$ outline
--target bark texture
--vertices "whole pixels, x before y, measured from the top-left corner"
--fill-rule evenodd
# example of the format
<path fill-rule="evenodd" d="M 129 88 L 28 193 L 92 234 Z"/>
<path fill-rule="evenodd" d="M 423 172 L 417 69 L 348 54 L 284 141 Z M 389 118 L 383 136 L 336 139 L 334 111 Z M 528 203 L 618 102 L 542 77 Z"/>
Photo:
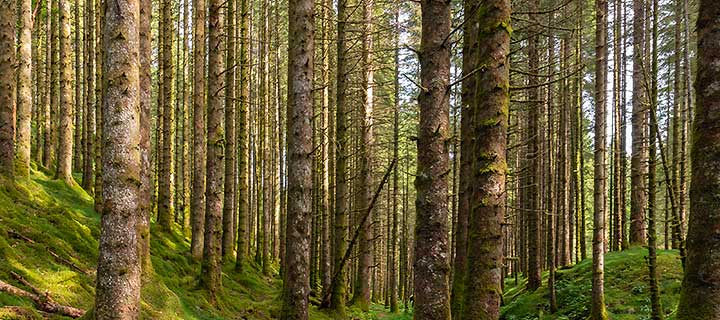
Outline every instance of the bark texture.
<path fill-rule="evenodd" d="M 698 69 L 695 87 L 697 97 L 692 131 L 691 166 L 692 178 L 690 184 L 690 211 L 687 244 L 687 254 L 685 274 L 682 285 L 680 302 L 678 307 L 677 320 L 720 319 L 720 217 L 717 213 L 720 203 L 717 196 L 720 191 L 720 103 L 720 29 L 720 2 L 712 0 L 700 0 L 699 5 L 699 14 L 697 22 L 698 45 L 697 49 Z"/>
<path fill-rule="evenodd" d="M 58 130 L 58 165 L 56 173 L 56 178 L 60 179 L 69 184 L 75 183 L 72 176 L 73 136 L 73 114 L 74 110 L 73 89 L 73 68 L 71 56 L 70 35 L 70 7 L 69 0 L 59 0 L 59 40 L 60 44 L 59 48 L 60 62 L 60 98 L 59 108 L 60 114 Z"/>
<path fill-rule="evenodd" d="M 461 157 L 468 156 L 472 159 L 471 170 L 474 183 L 469 200 L 470 211 L 467 238 L 468 268 L 465 277 L 465 287 L 464 308 L 461 314 L 461 319 L 498 319 L 500 314 L 500 304 L 502 299 L 503 247 L 503 236 L 502 227 L 505 209 L 506 143 L 509 107 L 509 58 L 511 29 L 510 24 L 510 0 L 495 0 L 482 2 L 475 18 L 479 23 L 476 30 L 478 49 L 475 64 L 486 67 L 476 75 L 476 86 L 472 108 L 473 121 L 470 127 L 474 139 L 468 148 L 463 148 Z"/>
<path fill-rule="evenodd" d="M 31 39 L 32 31 L 32 21 L 31 0 L 19 0 L 20 4 L 17 61 L 17 124 L 16 145 L 16 174 L 20 177 L 28 177 L 30 169 L 31 135 L 32 91 L 31 59 L 32 59 Z"/>
<path fill-rule="evenodd" d="M 15 120 L 15 89 L 16 85 L 15 72 L 15 32 L 16 10 L 15 1 L 9 0 L 2 0 L 0 3 L 0 173 L 8 177 L 14 177 L 14 142 Z"/>
<path fill-rule="evenodd" d="M 289 4 L 288 85 L 288 104 L 287 111 L 288 131 L 288 186 L 286 244 L 286 258 L 283 288 L 283 303 L 281 319 L 303 320 L 308 318 L 308 296 L 310 291 L 309 278 L 309 252 L 311 212 L 312 128 L 311 124 L 313 99 L 314 7 L 312 0 L 291 0 Z"/>
<path fill-rule="evenodd" d="M 205 42 L 205 0 L 193 0 L 194 21 L 193 70 L 193 127 L 194 131 L 193 140 L 193 177 L 191 199 L 191 217 L 192 221 L 191 254 L 195 259 L 199 259 L 203 256 L 204 238 L 205 206 L 206 149 L 205 120 L 205 82 L 205 55 L 206 51 Z"/>
<path fill-rule="evenodd" d="M 450 302 L 448 282 L 449 273 L 448 220 L 448 186 L 447 175 L 449 171 L 448 140 L 449 103 L 450 43 L 447 39 L 450 31 L 450 3 L 443 0 L 423 0 L 421 4 L 422 20 L 421 52 L 419 57 L 421 67 L 420 76 L 422 88 L 418 98 L 420 110 L 420 119 L 418 137 L 418 155 L 417 175 L 415 182 L 417 192 L 416 205 L 417 210 L 414 272 L 415 304 L 414 319 L 450 320 Z"/>
<path fill-rule="evenodd" d="M 139 0 L 110 0 L 107 6 L 104 29 L 105 71 L 104 114 L 105 120 L 102 159 L 104 163 L 102 182 L 104 199 L 101 224 L 100 248 L 97 275 L 95 310 L 95 319 L 138 319 L 140 308 L 140 278 L 141 270 L 138 247 L 137 221 L 140 217 L 141 153 L 137 146 L 140 142 L 140 116 L 139 31 Z"/>

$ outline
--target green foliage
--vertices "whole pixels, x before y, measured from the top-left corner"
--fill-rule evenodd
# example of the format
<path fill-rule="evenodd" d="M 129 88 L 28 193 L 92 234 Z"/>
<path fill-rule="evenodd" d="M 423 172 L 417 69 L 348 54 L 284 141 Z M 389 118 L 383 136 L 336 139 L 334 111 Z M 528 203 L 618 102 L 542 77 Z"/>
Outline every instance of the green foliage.
<path fill-rule="evenodd" d="M 508 278 L 506 282 L 505 305 L 502 309 L 502 318 L 509 320 L 544 319 L 556 319 L 583 320 L 588 318 L 590 310 L 591 276 L 592 260 L 589 258 L 570 269 L 558 270 L 556 282 L 558 313 L 549 315 L 548 292 L 546 285 L 531 293 L 524 292 L 525 282 L 520 280 L 516 287 L 513 279 Z M 618 320 L 629 319 L 650 319 L 650 295 L 648 287 L 647 250 L 643 248 L 633 248 L 627 251 L 607 253 L 605 263 L 605 299 L 609 318 Z M 660 280 L 662 305 L 667 319 L 670 319 L 679 299 L 680 287 L 683 275 L 678 252 L 674 250 L 658 250 L 658 272 Z"/>

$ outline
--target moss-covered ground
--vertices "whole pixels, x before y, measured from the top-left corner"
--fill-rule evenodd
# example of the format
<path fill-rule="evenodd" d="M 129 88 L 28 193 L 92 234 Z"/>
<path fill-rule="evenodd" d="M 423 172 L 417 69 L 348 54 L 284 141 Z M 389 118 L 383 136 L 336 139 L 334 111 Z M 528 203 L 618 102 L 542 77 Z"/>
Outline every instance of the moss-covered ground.
<path fill-rule="evenodd" d="M 24 290 L 31 291 L 12 276 L 13 271 L 38 289 L 49 292 L 55 302 L 91 311 L 93 305 L 95 273 L 98 251 L 99 225 L 100 215 L 93 210 L 92 198 L 78 186 L 69 186 L 62 181 L 53 179 L 51 174 L 33 168 L 31 177 L 26 180 L 0 181 L 0 279 Z M 257 266 L 251 264 L 243 274 L 236 273 L 231 264 L 225 266 L 223 276 L 223 291 L 216 305 L 209 304 L 205 291 L 198 288 L 199 263 L 189 257 L 189 239 L 179 231 L 169 234 L 153 230 L 151 240 L 151 256 L 153 269 L 144 279 L 141 310 L 143 319 L 275 319 L 279 315 L 281 282 L 278 277 L 264 277 Z M 36 311 L 32 301 L 0 293 L 0 319 L 65 319 L 57 316 Z M 382 307 L 374 305 L 370 313 L 351 313 L 359 319 L 410 319 L 407 317 L 389 316 Z M 313 307 L 311 319 L 333 319 L 328 314 Z"/>
<path fill-rule="evenodd" d="M 547 273 L 544 273 L 543 286 L 535 291 L 530 293 L 525 290 L 525 282 L 520 278 L 516 286 L 514 279 L 507 279 L 504 298 L 505 305 L 502 309 L 502 319 L 513 320 L 540 319 L 557 319 L 584 320 L 588 318 L 591 298 L 591 272 L 592 262 L 589 257 L 572 268 L 557 271 L 557 281 L 556 285 L 558 310 L 557 314 L 549 314 L 548 291 L 546 284 Z M 648 281 L 647 252 L 646 248 L 634 248 L 626 251 L 608 253 L 605 257 L 605 299 L 609 318 L 615 320 L 650 319 L 650 297 Z M 658 270 L 661 289 L 661 302 L 667 319 L 672 319 L 678 302 L 682 275 L 682 270 L 678 252 L 673 250 L 658 250 Z"/>

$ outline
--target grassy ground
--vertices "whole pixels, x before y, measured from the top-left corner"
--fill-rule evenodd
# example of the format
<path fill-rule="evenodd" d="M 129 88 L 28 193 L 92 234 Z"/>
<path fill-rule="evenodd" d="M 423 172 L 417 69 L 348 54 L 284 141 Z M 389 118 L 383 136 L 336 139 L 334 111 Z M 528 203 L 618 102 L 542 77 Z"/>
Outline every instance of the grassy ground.
<path fill-rule="evenodd" d="M 589 315 L 591 284 L 591 273 L 592 261 L 588 258 L 572 268 L 557 271 L 557 294 L 558 312 L 553 315 L 549 314 L 548 293 L 547 287 L 543 286 L 534 292 L 528 293 L 525 289 L 525 282 L 521 280 L 515 285 L 514 279 L 506 279 L 505 305 L 502 309 L 502 319 L 512 320 L 537 319 L 586 319 Z M 605 263 L 605 299 L 610 318 L 616 320 L 649 319 L 650 311 L 650 304 L 646 257 L 648 251 L 643 248 L 634 248 L 627 251 L 607 253 Z M 658 253 L 658 270 L 661 288 L 661 302 L 667 319 L 671 319 L 677 305 L 682 277 L 682 269 L 677 251 L 661 250 Z M 542 282 L 546 285 L 546 279 Z"/>
<path fill-rule="evenodd" d="M 0 279 L 25 290 L 31 290 L 14 279 L 11 273 L 17 273 L 37 288 L 48 291 L 53 299 L 59 303 L 88 310 L 93 307 L 95 272 L 98 253 L 99 216 L 93 209 L 92 198 L 77 186 L 69 186 L 38 170 L 34 170 L 29 180 L 12 182 L 0 181 Z M 242 274 L 235 273 L 231 265 L 225 266 L 223 276 L 223 292 L 215 306 L 208 303 L 206 293 L 198 287 L 197 277 L 200 266 L 189 257 L 189 241 L 179 231 L 171 234 L 152 232 L 151 245 L 153 270 L 144 281 L 142 296 L 142 318 L 150 319 L 277 319 L 280 309 L 280 293 L 281 283 L 277 277 L 265 277 L 253 264 Z M 0 319 L 64 319 L 60 317 L 40 313 L 34 309 L 32 301 L 0 293 Z M 312 308 L 311 319 L 331 319 L 330 315 Z M 403 319 L 384 315 L 381 311 L 374 308 L 372 314 L 377 314 L 377 319 Z"/>

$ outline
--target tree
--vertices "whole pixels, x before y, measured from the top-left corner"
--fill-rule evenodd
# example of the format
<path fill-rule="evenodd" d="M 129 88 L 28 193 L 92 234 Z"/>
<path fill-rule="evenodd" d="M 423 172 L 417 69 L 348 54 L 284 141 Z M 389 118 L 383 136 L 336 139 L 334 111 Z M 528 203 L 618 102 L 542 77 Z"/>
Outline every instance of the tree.
<path fill-rule="evenodd" d="M 511 9 L 509 0 L 482 1 L 474 19 L 479 22 L 476 30 L 477 52 L 473 64 L 488 66 L 475 76 L 476 85 L 471 112 L 474 116 L 470 127 L 471 133 L 475 138 L 468 148 L 462 148 L 462 157 L 470 156 L 472 175 L 476 183 L 472 188 L 469 200 L 470 209 L 467 241 L 468 249 L 468 268 L 465 276 L 464 307 L 461 313 L 461 319 L 499 319 L 502 288 L 503 256 L 502 241 L 505 205 L 506 145 L 509 105 L 509 69 L 510 37 L 511 33 L 510 20 Z"/>
<path fill-rule="evenodd" d="M 15 79 L 15 25 L 16 7 L 14 1 L 1 1 L 0 6 L 0 39 L 0 150 L 0 174 L 10 178 L 14 177 L 14 142 L 15 120 L 15 91 L 16 82 Z"/>
<path fill-rule="evenodd" d="M 313 0 L 290 0 L 288 12 L 289 23 L 288 32 L 289 37 L 288 50 L 288 105 L 287 110 L 288 132 L 288 186 L 286 244 L 286 265 L 290 266 L 283 275 L 283 303 L 281 319 L 298 320 L 308 319 L 309 271 L 309 247 L 311 211 L 312 125 L 311 127 L 313 97 L 314 11 Z"/>
<path fill-rule="evenodd" d="M 85 120 L 84 144 L 84 149 L 82 174 L 82 187 L 89 193 L 93 194 L 94 178 L 94 157 L 93 157 L 95 141 L 95 83 L 94 79 L 95 75 L 95 25 L 94 0 L 86 0 L 85 5 L 85 16 L 86 20 L 85 29 L 85 113 L 84 122 Z M 146 126 L 140 126 L 142 130 L 149 130 L 150 124 Z M 150 206 L 149 198 L 146 205 Z M 145 20 L 142 20 L 141 27 L 143 24 Z M 149 22 L 149 16 L 147 20 Z"/>
<path fill-rule="evenodd" d="M 596 15 L 595 54 L 595 122 L 594 155 L 594 193 L 592 278 L 591 320 L 603 320 L 608 318 L 604 301 L 604 268 L 606 199 L 606 106 L 607 54 L 607 17 L 608 5 L 606 0 L 596 0 Z"/>
<path fill-rule="evenodd" d="M 225 152 L 225 175 L 224 196 L 223 219 L 223 231 L 222 252 L 225 259 L 229 261 L 232 257 L 235 247 L 235 227 L 234 223 L 235 219 L 235 174 L 238 169 L 235 162 L 236 158 L 235 155 L 237 151 L 235 147 L 236 134 L 235 133 L 235 66 L 235 28 L 234 24 L 235 20 L 235 0 L 229 0 L 226 6 L 226 27 L 225 31 L 227 44 L 226 59 L 227 70 L 225 72 L 225 131 L 226 137 L 225 141 L 226 145 Z"/>
<path fill-rule="evenodd" d="M 720 317 L 720 273 L 718 251 L 720 247 L 720 240 L 717 236 L 717 229 L 720 219 L 717 214 L 718 204 L 717 194 L 720 189 L 720 171 L 712 169 L 720 165 L 720 149 L 719 145 L 720 129 L 717 125 L 720 112 L 720 91 L 713 89 L 720 85 L 719 69 L 720 63 L 720 36 L 718 18 L 720 14 L 720 3 L 716 1 L 703 0 L 699 1 L 699 13 L 697 21 L 697 73 L 695 85 L 696 95 L 696 104 L 692 129 L 693 144 L 691 150 L 690 212 L 687 245 L 687 258 L 677 315 L 678 320 L 713 319 Z"/>
<path fill-rule="evenodd" d="M 172 1 L 168 0 L 161 1 L 162 48 L 158 49 L 162 52 L 162 60 L 161 64 L 162 72 L 162 137 L 162 153 L 158 155 L 159 162 L 158 187 L 158 225 L 165 230 L 171 230 L 174 224 L 173 215 L 173 174 L 172 170 L 174 159 L 174 143 L 173 126 L 175 119 L 172 102 L 174 71 L 172 50 L 174 30 L 174 24 L 172 16 Z"/>
<path fill-rule="evenodd" d="M 17 64 L 17 138 L 16 145 L 17 175 L 21 177 L 28 177 L 30 168 L 31 138 L 32 89 L 31 61 L 32 57 L 31 38 L 31 34 L 33 25 L 32 20 L 31 0 L 21 0 L 20 2 L 18 39 Z"/>
<path fill-rule="evenodd" d="M 105 57 L 104 101 L 105 133 L 103 137 L 103 157 L 104 167 L 102 180 L 104 201 L 101 222 L 100 248 L 98 262 L 95 307 L 95 319 L 138 319 L 140 308 L 140 278 L 141 270 L 138 247 L 137 221 L 140 217 L 138 213 L 140 208 L 141 152 L 137 147 L 140 142 L 140 112 L 139 31 L 139 0 L 113 0 L 106 8 L 104 31 L 106 35 L 104 39 Z"/>
<path fill-rule="evenodd" d="M 344 317 L 346 297 L 345 271 L 342 259 L 347 247 L 346 241 L 348 220 L 347 195 L 348 188 L 346 176 L 348 147 L 347 130 L 347 103 L 349 62 L 346 53 L 348 47 L 346 30 L 349 17 L 348 6 L 348 0 L 338 0 L 337 5 L 337 32 L 336 93 L 335 142 L 336 146 L 335 175 L 335 198 L 333 243 L 334 271 L 338 274 L 337 280 L 333 282 L 332 295 L 330 306 L 339 316 Z"/>
<path fill-rule="evenodd" d="M 647 113 L 645 109 L 645 102 L 643 61 L 645 40 L 644 21 L 645 14 L 644 9 L 644 0 L 633 0 L 633 76 L 632 117 L 632 145 L 631 168 L 631 223 L 629 237 L 630 245 L 644 245 L 646 240 L 644 221 L 644 213 L 647 205 L 645 181 L 647 157 L 645 145 L 646 141 Z"/>
<path fill-rule="evenodd" d="M 447 147 L 448 133 L 450 53 L 450 46 L 447 41 L 450 30 L 450 2 L 435 0 L 423 0 L 421 4 L 422 18 L 422 28 L 420 58 L 421 71 L 420 76 L 421 91 L 418 98 L 420 110 L 420 119 L 417 144 L 419 149 L 417 173 L 415 184 L 417 190 L 416 209 L 417 210 L 414 271 L 415 303 L 415 319 L 429 319 L 442 320 L 450 318 L 448 278 L 449 274 L 448 256 L 448 183 L 446 177 L 449 167 L 449 159 Z"/>
<path fill-rule="evenodd" d="M 73 70 L 70 57 L 71 56 L 70 39 L 70 15 L 69 0 L 59 0 L 59 30 L 60 80 L 60 115 L 58 131 L 58 163 L 56 177 L 64 181 L 69 184 L 74 184 L 74 180 L 72 176 L 73 124 L 73 114 L 74 108 L 72 95 L 73 75 Z"/>
<path fill-rule="evenodd" d="M 205 43 L 205 15 L 206 9 L 205 0 L 194 0 L 193 5 L 194 22 L 193 51 L 194 64 L 193 77 L 193 127 L 194 131 L 193 140 L 193 182 L 191 196 L 191 215 L 192 222 L 191 255 L 196 259 L 202 258 L 204 245 L 205 199 L 206 158 L 205 93 L 205 56 L 206 52 Z"/>
<path fill-rule="evenodd" d="M 221 267 L 222 225 L 224 162 L 224 99 L 222 95 L 224 84 L 223 72 L 225 71 L 223 57 L 225 46 L 223 34 L 224 26 L 222 9 L 224 5 L 222 0 L 210 0 L 209 5 L 208 28 L 209 41 L 208 62 L 208 87 L 207 104 L 208 108 L 207 121 L 207 157 L 206 198 L 204 243 L 201 279 L 203 285 L 209 292 L 211 302 L 215 303 L 218 294 L 222 287 Z"/>
<path fill-rule="evenodd" d="M 151 24 L 152 5 L 151 1 L 140 1 L 139 26 L 140 73 L 140 151 L 141 155 L 140 194 L 140 216 L 138 220 L 138 229 L 140 256 L 143 274 L 149 274 L 148 270 L 151 266 L 150 255 L 150 217 L 152 209 L 151 196 L 154 185 L 151 175 L 151 137 L 150 131 L 152 119 L 151 111 L 152 103 L 152 76 L 151 72 L 152 56 L 152 47 Z"/>
<path fill-rule="evenodd" d="M 245 258 L 248 254 L 246 238 L 246 234 L 249 234 L 246 227 L 247 223 L 247 217 L 250 212 L 250 208 L 248 199 L 250 195 L 248 182 L 249 140 L 249 119 L 248 115 L 250 102 L 250 66 L 249 55 L 250 37 L 249 33 L 250 15 L 249 4 L 250 0 L 240 0 L 240 34 L 240 90 L 237 129 L 238 143 L 238 188 L 237 192 L 238 206 L 238 221 L 236 267 L 238 271 L 243 269 Z"/>

